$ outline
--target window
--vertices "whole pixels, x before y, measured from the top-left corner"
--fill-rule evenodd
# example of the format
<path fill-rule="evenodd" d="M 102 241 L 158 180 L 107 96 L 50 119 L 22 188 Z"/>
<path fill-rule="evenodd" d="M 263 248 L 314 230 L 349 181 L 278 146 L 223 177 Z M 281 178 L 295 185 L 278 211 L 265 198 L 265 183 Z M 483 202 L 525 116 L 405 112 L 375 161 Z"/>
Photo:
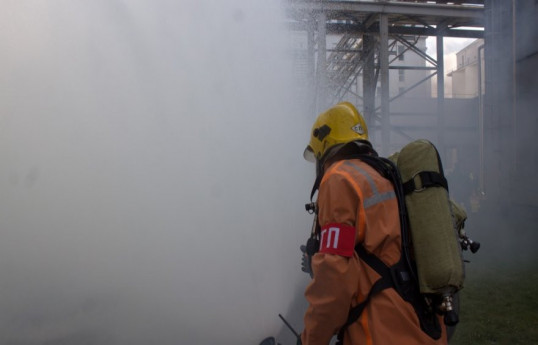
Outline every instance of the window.
<path fill-rule="evenodd" d="M 397 48 L 398 59 L 401 61 L 405 60 L 404 59 L 404 46 L 400 45 L 398 45 Z"/>
<path fill-rule="evenodd" d="M 405 70 L 401 69 L 399 69 L 398 72 L 399 76 L 399 80 L 400 82 L 404 82 L 405 80 Z"/>

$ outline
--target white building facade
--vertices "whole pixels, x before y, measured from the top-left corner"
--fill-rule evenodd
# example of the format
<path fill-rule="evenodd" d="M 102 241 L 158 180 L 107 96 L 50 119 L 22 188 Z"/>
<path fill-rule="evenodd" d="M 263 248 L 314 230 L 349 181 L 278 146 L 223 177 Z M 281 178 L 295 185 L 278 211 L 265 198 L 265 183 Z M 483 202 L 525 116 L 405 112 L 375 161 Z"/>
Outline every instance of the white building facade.
<path fill-rule="evenodd" d="M 483 53 L 484 41 L 481 39 L 477 39 L 457 53 L 456 52 L 457 65 L 456 69 L 447 75 L 452 78 L 452 98 L 474 98 L 484 94 L 485 90 L 484 65 L 484 51 Z M 480 85 L 479 80 L 481 80 Z"/>

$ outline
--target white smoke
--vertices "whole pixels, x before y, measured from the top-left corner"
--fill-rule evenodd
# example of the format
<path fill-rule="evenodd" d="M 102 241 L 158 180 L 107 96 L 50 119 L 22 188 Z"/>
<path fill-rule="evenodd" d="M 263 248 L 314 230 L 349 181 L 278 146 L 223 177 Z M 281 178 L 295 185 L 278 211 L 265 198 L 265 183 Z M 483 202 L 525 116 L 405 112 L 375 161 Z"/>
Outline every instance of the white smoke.
<path fill-rule="evenodd" d="M 15 344 L 253 344 L 280 328 L 278 313 L 286 311 L 303 279 L 299 267 L 299 243 L 307 236 L 310 219 L 303 209 L 312 179 L 312 168 L 300 157 L 308 136 L 310 116 L 296 96 L 283 11 L 278 2 L 239 0 L 128 1 L 92 0 L 59 1 L 3 0 L 0 15 L 0 41 L 3 47 L 0 57 L 0 235 L 0 342 Z"/>

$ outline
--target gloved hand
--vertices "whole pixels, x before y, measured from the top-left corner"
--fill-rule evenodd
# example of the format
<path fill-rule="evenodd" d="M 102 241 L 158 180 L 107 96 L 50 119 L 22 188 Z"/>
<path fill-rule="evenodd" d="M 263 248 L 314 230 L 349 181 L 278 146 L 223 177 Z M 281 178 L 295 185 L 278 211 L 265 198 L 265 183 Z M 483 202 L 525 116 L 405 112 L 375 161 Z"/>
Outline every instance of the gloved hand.
<path fill-rule="evenodd" d="M 311 257 L 306 251 L 306 246 L 301 244 L 300 249 L 302 253 L 301 268 L 302 271 L 309 274 L 312 279 L 313 275 L 311 264 Z M 298 341 L 300 342 L 300 338 L 297 339 L 299 339 Z"/>

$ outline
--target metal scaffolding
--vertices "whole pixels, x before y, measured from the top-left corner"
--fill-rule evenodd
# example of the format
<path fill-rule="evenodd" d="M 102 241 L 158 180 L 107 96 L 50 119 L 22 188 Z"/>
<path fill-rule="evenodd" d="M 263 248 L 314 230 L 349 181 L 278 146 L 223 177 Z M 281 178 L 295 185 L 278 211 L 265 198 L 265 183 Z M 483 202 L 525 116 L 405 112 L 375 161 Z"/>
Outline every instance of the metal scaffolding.
<path fill-rule="evenodd" d="M 355 85 L 359 75 L 362 75 L 362 94 L 354 95 L 362 101 L 364 114 L 368 122 L 380 127 L 382 141 L 382 153 L 387 153 L 387 146 L 390 141 L 390 103 L 419 84 L 412 85 L 391 99 L 389 92 L 389 69 L 423 69 L 433 71 L 423 82 L 437 75 L 437 84 L 438 144 L 443 145 L 444 81 L 443 38 L 450 37 L 483 38 L 484 16 L 484 1 L 475 0 L 445 1 L 341 1 L 316 0 L 288 0 L 288 12 L 292 29 L 307 32 L 309 57 L 316 88 L 313 102 L 316 113 L 337 102 L 352 91 L 350 86 Z M 391 61 L 390 57 L 396 42 L 404 46 L 406 51 L 413 51 L 432 65 L 411 67 L 391 65 L 399 53 Z M 416 47 L 416 42 L 409 38 L 418 36 L 435 36 L 437 41 L 437 60 Z M 341 35 L 341 39 L 334 49 L 327 49 L 327 35 Z M 380 81 L 380 106 L 376 108 L 376 90 Z"/>

